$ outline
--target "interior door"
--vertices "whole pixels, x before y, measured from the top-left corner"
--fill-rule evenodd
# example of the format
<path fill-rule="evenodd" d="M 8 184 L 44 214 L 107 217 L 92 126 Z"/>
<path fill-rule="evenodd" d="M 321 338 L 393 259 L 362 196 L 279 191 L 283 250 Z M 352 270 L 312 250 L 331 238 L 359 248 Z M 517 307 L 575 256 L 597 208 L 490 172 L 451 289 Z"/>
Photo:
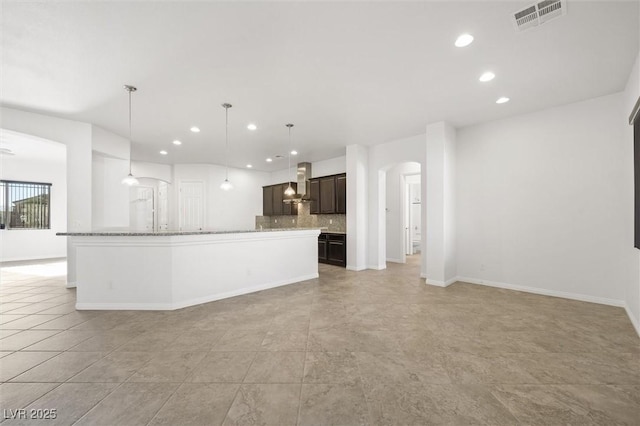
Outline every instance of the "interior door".
<path fill-rule="evenodd" d="M 204 226 L 204 185 L 202 181 L 181 181 L 179 188 L 179 230 L 187 231 L 202 230 Z"/>

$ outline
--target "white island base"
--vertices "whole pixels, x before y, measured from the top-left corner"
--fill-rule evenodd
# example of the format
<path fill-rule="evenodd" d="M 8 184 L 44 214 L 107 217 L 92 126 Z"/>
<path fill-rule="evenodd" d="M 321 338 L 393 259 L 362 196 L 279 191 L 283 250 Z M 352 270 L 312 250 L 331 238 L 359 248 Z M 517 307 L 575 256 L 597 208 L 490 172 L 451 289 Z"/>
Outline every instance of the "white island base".
<path fill-rule="evenodd" d="M 76 252 L 77 310 L 171 310 L 267 289 L 318 277 L 317 239 L 320 229 L 297 229 L 215 233 L 211 232 L 138 234 L 132 233 L 67 233 Z"/>

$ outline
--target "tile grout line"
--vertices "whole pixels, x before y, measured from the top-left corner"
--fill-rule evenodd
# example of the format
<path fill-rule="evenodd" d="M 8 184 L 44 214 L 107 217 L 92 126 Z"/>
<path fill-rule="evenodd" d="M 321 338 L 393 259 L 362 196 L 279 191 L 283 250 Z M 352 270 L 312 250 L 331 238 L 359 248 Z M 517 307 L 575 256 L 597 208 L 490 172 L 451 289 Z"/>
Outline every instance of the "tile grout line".
<path fill-rule="evenodd" d="M 92 411 L 103 401 L 117 390 L 124 385 L 125 382 L 121 382 L 116 386 L 102 398 L 98 401 L 81 416 L 76 420 L 72 423 L 72 426 L 76 424 L 84 418 Z"/>
<path fill-rule="evenodd" d="M 242 380 L 236 391 L 236 392 L 227 410 L 223 419 L 222 424 L 226 420 L 229 414 L 230 410 L 238 396 L 242 387 L 247 376 L 257 357 L 258 353 L 259 352 L 255 351 L 254 356 L 249 366 L 249 367 L 243 376 Z M 265 336 L 266 338 L 266 334 L 265 332 Z M 226 331 L 225 334 L 226 336 Z"/>
<path fill-rule="evenodd" d="M 307 332 L 307 339 L 305 347 L 304 357 L 302 370 L 301 385 L 300 389 L 299 398 L 298 410 L 296 420 L 296 425 L 300 425 L 300 415 L 302 408 L 302 391 L 304 384 L 304 374 L 306 366 L 307 360 L 307 356 L 309 348 L 310 341 L 311 327 L 311 313 L 309 316 L 309 322 Z"/>
<path fill-rule="evenodd" d="M 193 368 L 192 372 L 187 374 L 183 380 L 174 390 L 159 408 L 147 423 L 147 425 L 151 424 L 152 422 L 157 416 L 164 407 L 178 391 L 187 381 L 189 378 L 193 376 L 194 372 L 201 363 L 203 363 L 207 355 L 211 351 L 202 351 L 205 355 Z M 145 366 L 152 361 L 152 357 L 145 365 Z M 132 377 L 136 373 L 134 372 L 127 380 Z M 180 337 L 177 334 L 175 341 Z M 163 351 L 166 352 L 174 352 L 172 351 Z M 175 343 L 173 339 L 171 343 Z M 141 367 L 139 370 L 144 367 Z"/>

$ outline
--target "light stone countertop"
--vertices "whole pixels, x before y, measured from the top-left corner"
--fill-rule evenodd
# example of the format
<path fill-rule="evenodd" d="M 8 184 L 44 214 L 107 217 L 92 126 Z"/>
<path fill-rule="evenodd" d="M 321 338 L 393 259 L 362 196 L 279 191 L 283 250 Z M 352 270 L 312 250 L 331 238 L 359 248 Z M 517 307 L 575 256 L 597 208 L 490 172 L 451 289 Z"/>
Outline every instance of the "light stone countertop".
<path fill-rule="evenodd" d="M 266 229 L 234 230 L 216 230 L 188 231 L 163 231 L 151 232 L 129 231 L 100 231 L 78 232 L 66 232 L 56 233 L 57 236 L 69 236 L 73 237 L 84 236 L 140 236 L 172 236 L 195 235 L 226 234 L 258 233 L 271 232 L 298 231 L 319 230 L 325 232 L 325 228 L 288 228 Z"/>

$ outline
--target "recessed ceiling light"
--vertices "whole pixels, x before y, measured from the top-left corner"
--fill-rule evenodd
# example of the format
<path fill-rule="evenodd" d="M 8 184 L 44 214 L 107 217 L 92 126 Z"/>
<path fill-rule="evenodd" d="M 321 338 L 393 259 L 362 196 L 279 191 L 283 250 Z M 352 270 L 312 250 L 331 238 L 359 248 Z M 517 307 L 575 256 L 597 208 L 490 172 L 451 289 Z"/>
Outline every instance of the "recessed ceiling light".
<path fill-rule="evenodd" d="M 495 103 L 499 104 L 503 104 L 507 102 L 509 102 L 510 98 L 506 97 L 501 97 L 495 101 L 497 102 Z"/>
<path fill-rule="evenodd" d="M 482 82 L 487 82 L 492 80 L 495 78 L 495 74 L 492 72 L 489 71 L 485 72 L 479 77 L 479 81 Z"/>
<path fill-rule="evenodd" d="M 456 39 L 455 44 L 456 47 L 463 47 L 467 46 L 473 42 L 474 38 L 472 35 L 468 34 L 464 33 L 466 34 L 462 34 Z"/>
<path fill-rule="evenodd" d="M 272 158 L 268 158 L 267 157 L 266 162 L 272 162 L 273 161 Z"/>
<path fill-rule="evenodd" d="M 295 155 L 294 156 L 298 154 L 299 153 L 295 150 L 292 150 L 291 153 L 291 155 Z"/>
<path fill-rule="evenodd" d="M 182 144 L 183 143 L 179 140 L 175 140 L 174 139 L 173 144 L 178 146 Z"/>
<path fill-rule="evenodd" d="M 246 167 L 248 168 L 252 168 L 253 167 L 252 164 L 247 164 Z"/>
<path fill-rule="evenodd" d="M 169 153 L 165 150 L 161 150 L 159 153 L 162 155 L 166 155 Z"/>
<path fill-rule="evenodd" d="M 257 126 L 255 124 L 251 123 L 247 125 L 247 129 L 251 130 L 253 131 L 257 129 Z"/>
<path fill-rule="evenodd" d="M 191 132 L 198 133 L 200 132 L 200 129 L 198 127 L 194 126 L 190 128 Z"/>

